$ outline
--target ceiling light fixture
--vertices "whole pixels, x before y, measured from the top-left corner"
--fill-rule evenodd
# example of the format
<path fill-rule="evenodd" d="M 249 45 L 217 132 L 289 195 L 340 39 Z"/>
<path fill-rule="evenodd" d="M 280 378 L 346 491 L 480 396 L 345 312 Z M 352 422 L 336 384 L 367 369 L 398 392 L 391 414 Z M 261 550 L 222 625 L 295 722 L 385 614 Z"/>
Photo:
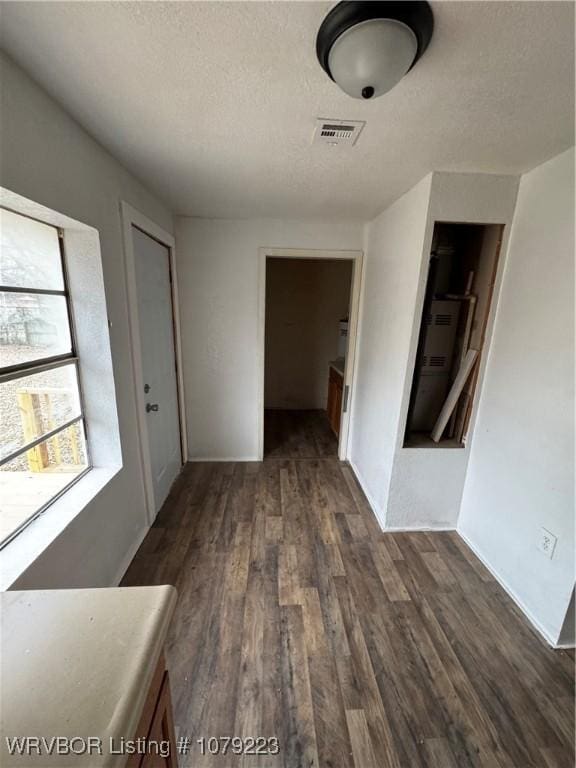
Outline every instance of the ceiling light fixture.
<path fill-rule="evenodd" d="M 318 32 L 316 44 L 317 56 L 322 67 L 333 81 L 346 93 L 354 98 L 370 99 L 382 95 L 394 87 L 424 53 L 432 36 L 433 26 L 433 15 L 428 2 L 412 1 L 398 2 L 369 0 L 340 2 L 330 11 L 322 23 Z"/>

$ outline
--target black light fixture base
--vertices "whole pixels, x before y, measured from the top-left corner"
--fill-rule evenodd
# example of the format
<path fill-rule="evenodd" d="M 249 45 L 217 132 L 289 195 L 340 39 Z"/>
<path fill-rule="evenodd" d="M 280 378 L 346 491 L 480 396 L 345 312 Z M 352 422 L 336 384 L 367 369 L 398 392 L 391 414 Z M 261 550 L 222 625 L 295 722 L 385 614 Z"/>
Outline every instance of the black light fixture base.
<path fill-rule="evenodd" d="M 417 40 L 417 51 L 411 69 L 425 51 L 431 39 L 434 25 L 432 11 L 428 2 L 417 0 L 394 1 L 386 0 L 344 0 L 336 5 L 326 16 L 319 29 L 316 42 L 316 51 L 319 62 L 329 77 L 333 80 L 328 63 L 330 51 L 335 41 L 348 29 L 362 22 L 377 19 L 392 19 L 403 23 L 413 31 Z"/>

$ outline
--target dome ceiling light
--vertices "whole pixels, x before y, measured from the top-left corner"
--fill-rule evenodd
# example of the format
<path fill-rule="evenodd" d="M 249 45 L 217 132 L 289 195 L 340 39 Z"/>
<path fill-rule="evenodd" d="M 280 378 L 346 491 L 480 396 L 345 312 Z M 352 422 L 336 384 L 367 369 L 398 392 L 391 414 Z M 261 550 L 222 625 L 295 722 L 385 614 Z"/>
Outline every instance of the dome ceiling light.
<path fill-rule="evenodd" d="M 340 2 L 330 11 L 322 23 L 318 32 L 316 44 L 317 56 L 322 67 L 333 81 L 346 93 L 354 98 L 370 99 L 382 95 L 394 87 L 424 53 L 431 39 L 433 28 L 433 15 L 428 2 L 411 1 L 399 2 L 369 0 Z"/>

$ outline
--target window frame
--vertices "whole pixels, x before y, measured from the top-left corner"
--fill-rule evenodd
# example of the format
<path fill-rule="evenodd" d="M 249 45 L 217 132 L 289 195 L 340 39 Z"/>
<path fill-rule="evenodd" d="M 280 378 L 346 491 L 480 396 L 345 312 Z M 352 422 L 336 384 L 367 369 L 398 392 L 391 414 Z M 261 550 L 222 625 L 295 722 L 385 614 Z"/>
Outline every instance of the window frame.
<path fill-rule="evenodd" d="M 5 547 L 50 506 L 88 473 L 93 467 L 91 459 L 88 437 L 88 429 L 85 414 L 85 404 L 80 373 L 80 363 L 77 351 L 77 346 L 64 244 L 64 233 L 61 227 L 1 204 L 0 209 L 53 228 L 57 234 L 63 285 L 63 289 L 50 289 L 19 287 L 0 285 L 0 292 L 60 296 L 65 299 L 67 319 L 70 338 L 70 351 L 62 354 L 41 358 L 7 366 L 0 365 L 0 384 L 27 376 L 52 370 L 68 365 L 73 364 L 75 368 L 78 391 L 79 414 L 63 424 L 25 444 L 0 459 L 0 468 L 35 447 L 76 424 L 80 424 L 84 434 L 84 450 L 86 458 L 86 465 L 83 471 L 74 476 L 68 483 L 41 506 L 0 542 L 0 551 Z"/>

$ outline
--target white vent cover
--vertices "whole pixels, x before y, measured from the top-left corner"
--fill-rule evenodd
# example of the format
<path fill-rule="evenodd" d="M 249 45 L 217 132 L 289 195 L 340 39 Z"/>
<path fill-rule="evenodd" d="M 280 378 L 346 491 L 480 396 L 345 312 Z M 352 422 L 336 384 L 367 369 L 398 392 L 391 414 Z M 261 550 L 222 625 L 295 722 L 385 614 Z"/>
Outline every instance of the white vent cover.
<path fill-rule="evenodd" d="M 345 144 L 354 146 L 362 130 L 365 125 L 365 121 L 350 121 L 338 119 L 330 119 L 318 118 L 314 135 L 313 143 L 321 143 L 333 145 Z"/>

